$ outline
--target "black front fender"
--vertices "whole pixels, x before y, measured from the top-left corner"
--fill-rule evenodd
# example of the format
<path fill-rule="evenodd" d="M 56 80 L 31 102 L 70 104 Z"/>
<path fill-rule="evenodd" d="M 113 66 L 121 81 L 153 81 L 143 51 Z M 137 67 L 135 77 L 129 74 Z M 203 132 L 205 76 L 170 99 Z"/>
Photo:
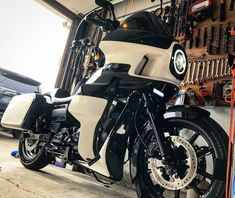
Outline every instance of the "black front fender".
<path fill-rule="evenodd" d="M 206 110 L 198 107 L 194 107 L 181 105 L 176 105 L 178 106 L 172 106 L 168 108 L 167 109 L 165 114 L 164 116 L 167 120 L 167 118 L 178 117 L 186 119 L 194 119 L 201 116 L 210 116 L 210 112 L 209 112 Z"/>
<path fill-rule="evenodd" d="M 190 119 L 194 119 L 198 117 L 205 116 L 209 117 L 211 113 L 206 110 L 198 107 L 193 107 L 181 105 L 176 105 L 178 106 L 172 106 L 168 108 L 167 109 L 165 114 L 164 115 L 165 119 L 176 118 L 183 118 L 188 120 Z M 135 140 L 134 139 L 133 144 L 130 155 L 130 175 L 133 183 L 137 173 L 137 159 L 139 148 L 142 142 L 141 141 L 138 135 Z M 142 139 L 145 135 L 146 134 L 142 134 Z"/>

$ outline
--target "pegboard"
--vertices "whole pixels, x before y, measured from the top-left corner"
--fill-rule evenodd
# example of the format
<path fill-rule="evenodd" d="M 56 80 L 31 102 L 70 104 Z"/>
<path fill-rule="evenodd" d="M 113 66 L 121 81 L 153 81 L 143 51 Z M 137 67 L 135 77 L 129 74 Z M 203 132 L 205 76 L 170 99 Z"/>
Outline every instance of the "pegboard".
<path fill-rule="evenodd" d="M 196 105 L 204 105 L 210 103 L 209 105 L 229 105 L 229 103 L 225 102 L 225 95 L 231 91 L 229 83 L 231 76 L 230 70 L 227 64 L 227 53 L 235 53 L 235 37 L 230 34 L 231 27 L 235 27 L 235 10 L 231 11 L 229 10 L 230 6 L 230 1 L 222 1 L 214 0 L 213 3 L 212 13 L 211 17 L 209 16 L 205 19 L 198 22 L 194 22 L 191 37 L 185 40 L 185 35 L 177 33 L 175 38 L 185 47 L 189 60 L 189 68 L 184 80 L 181 85 L 181 89 L 184 90 L 189 97 L 189 103 Z M 221 2 L 225 2 L 225 18 L 222 22 L 220 18 Z M 214 33 L 211 35 L 211 30 Z"/>

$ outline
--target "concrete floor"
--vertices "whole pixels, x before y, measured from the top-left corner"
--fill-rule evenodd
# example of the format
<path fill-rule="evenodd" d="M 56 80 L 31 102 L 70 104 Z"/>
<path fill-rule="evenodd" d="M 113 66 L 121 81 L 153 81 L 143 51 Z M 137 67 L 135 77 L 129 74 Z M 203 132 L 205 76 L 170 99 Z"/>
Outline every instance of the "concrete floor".
<path fill-rule="evenodd" d="M 0 133 L 0 198 L 68 198 L 99 198 L 103 197 L 110 198 L 132 198 L 136 197 L 135 192 L 120 186 L 116 185 L 107 186 L 99 183 L 93 178 L 89 176 L 80 174 L 76 172 L 72 172 L 71 170 L 57 167 L 50 165 L 40 171 L 30 171 L 23 167 L 18 159 L 11 156 L 10 153 L 18 147 L 18 141 L 13 139 L 11 135 L 1 132 Z"/>

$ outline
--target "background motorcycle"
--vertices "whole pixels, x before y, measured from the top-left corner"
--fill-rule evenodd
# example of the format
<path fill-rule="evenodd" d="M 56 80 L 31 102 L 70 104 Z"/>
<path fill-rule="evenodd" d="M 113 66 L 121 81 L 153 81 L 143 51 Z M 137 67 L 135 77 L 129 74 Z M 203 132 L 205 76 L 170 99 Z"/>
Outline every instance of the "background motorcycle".
<path fill-rule="evenodd" d="M 64 94 L 60 89 L 56 93 L 45 96 L 37 94 L 31 94 L 14 97 L 8 107 L 2 119 L 2 125 L 6 127 L 25 130 L 24 135 L 19 144 L 20 162 L 27 168 L 34 170 L 41 169 L 54 161 L 55 157 L 61 158 L 65 163 L 78 164 L 113 180 L 118 181 L 122 179 L 125 154 L 127 149 L 130 162 L 130 169 L 131 179 L 135 184 L 138 197 L 144 198 L 169 197 L 169 193 L 173 193 L 176 198 L 188 190 L 193 189 L 199 197 L 224 197 L 224 177 L 226 168 L 227 150 L 227 136 L 223 129 L 212 119 L 207 111 L 196 107 L 174 106 L 166 108 L 166 104 L 174 94 L 178 92 L 180 82 L 184 78 L 187 68 L 187 59 L 184 49 L 174 39 L 158 18 L 149 12 L 139 12 L 127 18 L 121 27 L 115 17 L 113 4 L 103 0 L 96 0 L 97 4 L 112 13 L 113 19 L 104 19 L 96 14 L 86 16 L 84 20 L 99 26 L 108 33 L 99 45 L 105 56 L 106 60 L 105 65 L 89 78 L 80 88 L 80 92 L 71 97 L 63 98 L 55 98 Z"/>

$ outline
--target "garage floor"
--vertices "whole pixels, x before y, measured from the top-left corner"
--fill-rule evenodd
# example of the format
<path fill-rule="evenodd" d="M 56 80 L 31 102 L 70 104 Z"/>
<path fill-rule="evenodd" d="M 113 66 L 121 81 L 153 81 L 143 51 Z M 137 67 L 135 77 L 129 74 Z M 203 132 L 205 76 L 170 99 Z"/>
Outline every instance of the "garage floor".
<path fill-rule="evenodd" d="M 97 182 L 94 178 L 74 172 L 68 169 L 64 169 L 50 165 L 41 171 L 32 171 L 28 170 L 22 166 L 18 159 L 11 156 L 10 153 L 18 147 L 18 141 L 13 139 L 12 136 L 2 132 L 0 132 L 0 198 L 22 198 L 20 197 L 28 198 L 71 198 L 99 198 L 103 197 L 112 198 L 132 198 L 136 197 L 135 192 L 133 191 L 117 185 L 105 186 Z"/>

